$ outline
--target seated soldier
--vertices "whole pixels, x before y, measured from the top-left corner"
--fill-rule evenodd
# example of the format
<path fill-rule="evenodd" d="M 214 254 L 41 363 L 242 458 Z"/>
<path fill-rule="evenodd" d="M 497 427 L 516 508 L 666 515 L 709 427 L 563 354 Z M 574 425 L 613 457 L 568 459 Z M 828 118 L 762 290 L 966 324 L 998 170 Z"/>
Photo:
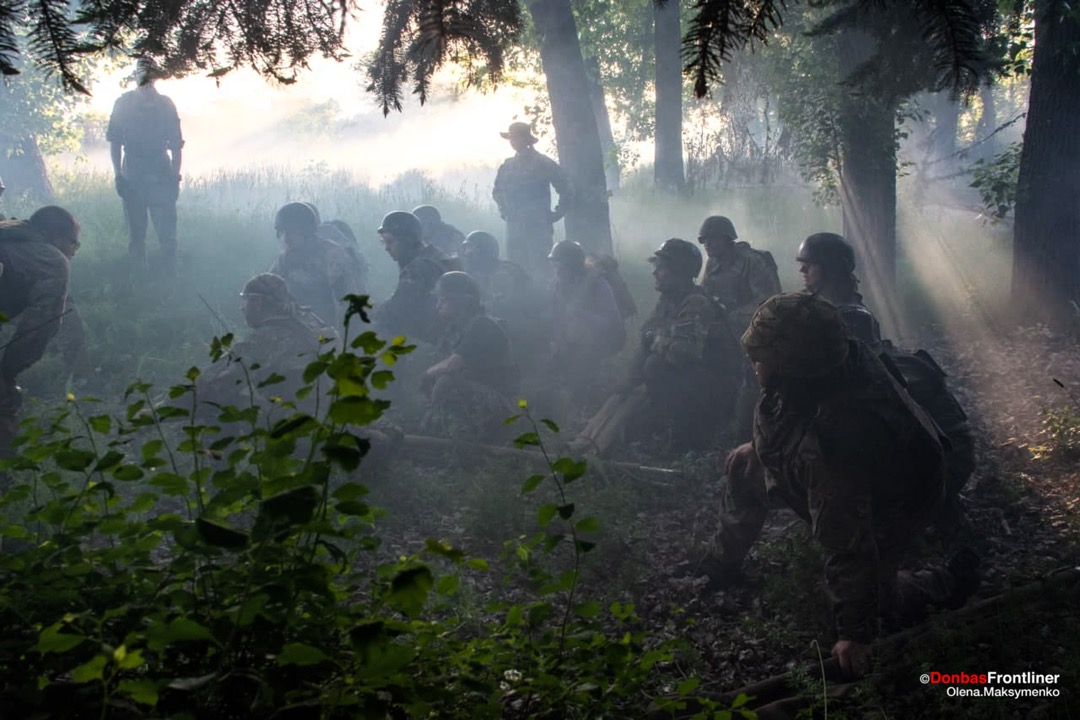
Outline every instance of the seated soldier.
<path fill-rule="evenodd" d="M 244 407 L 252 400 L 250 393 L 274 395 L 292 401 L 296 391 L 303 386 L 302 371 L 318 354 L 320 346 L 320 333 L 313 316 L 297 303 L 283 278 L 272 273 L 263 273 L 250 278 L 241 294 L 244 318 L 251 331 L 246 338 L 234 344 L 230 355 L 219 360 L 199 377 L 196 384 L 196 397 L 199 402 Z M 272 373 L 285 376 L 285 382 L 259 389 L 258 384 Z"/>
<path fill-rule="evenodd" d="M 457 270 L 441 275 L 434 290 L 438 315 L 445 330 L 442 346 L 448 357 L 426 370 L 421 381 L 421 390 L 430 399 L 430 407 L 423 424 L 426 432 L 482 440 L 498 433 L 505 419 L 515 412 L 510 398 L 516 387 L 516 372 L 511 355 L 508 337 L 499 324 L 485 314 L 478 285 L 468 274 Z"/>
<path fill-rule="evenodd" d="M 701 285 L 706 291 L 725 306 L 736 332 L 743 332 L 757 307 L 767 298 L 781 291 L 776 264 L 770 252 L 756 250 L 748 242 L 736 242 L 738 236 L 731 220 L 723 216 L 709 216 L 701 225 L 698 239 L 709 255 Z"/>
<path fill-rule="evenodd" d="M 464 234 L 454 226 L 444 222 L 438 209 L 429 205 L 422 205 L 415 208 L 411 213 L 419 220 L 422 227 L 424 242 L 438 249 L 446 256 L 454 256 L 460 251 L 462 242 L 466 239 Z"/>
<path fill-rule="evenodd" d="M 326 324 L 336 326 L 342 321 L 347 306 L 342 300 L 346 294 L 361 292 L 353 259 L 343 246 L 318 236 L 319 217 L 309 204 L 294 202 L 280 208 L 275 217 L 275 230 L 285 249 L 275 262 L 270 272 L 284 278 L 297 301 L 309 307 Z"/>
<path fill-rule="evenodd" d="M 552 294 L 552 350 L 550 364 L 552 371 L 561 378 L 574 397 L 580 398 L 583 391 L 596 387 L 601 361 L 617 353 L 625 345 L 626 329 L 612 289 L 602 275 L 587 269 L 584 249 L 577 242 L 561 241 L 554 245 L 548 257 L 554 267 L 555 281 Z"/>
<path fill-rule="evenodd" d="M 861 675 L 869 670 L 870 643 L 878 633 L 879 616 L 897 625 L 919 619 L 929 603 L 958 608 L 978 586 L 977 559 L 970 550 L 956 554 L 948 567 L 898 574 L 899 564 L 942 497 L 944 461 L 938 431 L 865 344 L 849 339 L 837 309 L 825 300 L 809 293 L 789 293 L 771 297 L 758 309 L 741 341 L 762 388 L 755 414 L 754 441 L 734 449 L 726 459 L 727 483 L 722 516 L 710 561 L 703 567 L 716 584 L 732 579 L 761 531 L 767 511 L 767 498 L 781 501 L 810 524 L 812 536 L 821 547 L 825 562 L 825 587 L 832 606 L 837 640 L 831 652 L 845 674 Z"/>
<path fill-rule="evenodd" d="M 605 404 L 571 446 L 573 452 L 592 451 L 602 455 L 618 440 L 624 429 L 650 435 L 663 430 L 670 431 L 672 448 L 678 450 L 705 450 L 715 439 L 716 430 L 729 415 L 742 375 L 743 358 L 722 307 L 694 282 L 704 262 L 696 245 L 680 239 L 671 239 L 664 242 L 651 258 L 656 290 L 661 294 L 655 310 L 641 328 L 641 343 L 627 377 L 617 394 Z"/>
<path fill-rule="evenodd" d="M 436 342 L 439 330 L 435 310 L 435 302 L 431 293 L 439 277 L 445 272 L 444 255 L 435 248 L 423 242 L 420 221 L 409 212 L 396 211 L 386 215 L 377 231 L 384 248 L 399 267 L 399 281 L 391 297 L 376 306 L 374 322 L 379 331 L 392 336 L 405 335 L 411 339 Z"/>
<path fill-rule="evenodd" d="M 958 496 L 975 469 L 974 439 L 967 416 L 947 386 L 945 373 L 926 351 L 905 352 L 882 338 L 878 321 L 863 303 L 863 297 L 857 292 L 859 282 L 854 273 L 856 265 L 854 249 L 842 236 L 832 233 L 818 233 L 809 236 L 801 245 L 797 257 L 807 290 L 818 294 L 838 308 L 850 336 L 866 342 L 874 349 L 916 402 L 927 411 L 947 437 L 947 514 L 942 520 L 957 520 L 960 513 Z"/>

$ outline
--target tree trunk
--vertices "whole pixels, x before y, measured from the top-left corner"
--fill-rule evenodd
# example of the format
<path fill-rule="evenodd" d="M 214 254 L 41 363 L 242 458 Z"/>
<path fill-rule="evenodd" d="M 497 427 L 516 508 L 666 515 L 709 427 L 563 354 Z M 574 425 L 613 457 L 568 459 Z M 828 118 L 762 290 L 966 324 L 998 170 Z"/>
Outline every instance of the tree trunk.
<path fill-rule="evenodd" d="M 663 190 L 682 192 L 685 186 L 682 139 L 682 67 L 680 57 L 681 38 L 680 17 L 680 3 L 676 0 L 670 0 L 664 7 L 654 4 L 655 98 L 655 137 L 654 176 L 656 185 Z"/>
<path fill-rule="evenodd" d="M 606 183 L 608 190 L 615 192 L 619 190 L 621 169 L 619 164 L 618 149 L 615 142 L 600 75 L 599 63 L 596 57 L 591 57 L 586 60 L 586 71 L 590 86 L 590 100 L 597 125 L 603 157 Z"/>
<path fill-rule="evenodd" d="M 1080 115 L 1080 88 L 1075 80 L 1080 76 L 1080 56 L 1075 51 L 1080 45 L 1080 19 L 1065 0 L 1041 0 L 1035 3 L 1035 43 L 1027 119 L 1021 154 L 1015 211 L 1012 295 L 1014 308 L 1024 323 L 1044 322 L 1056 328 L 1066 327 L 1074 320 L 1069 301 L 1077 299 L 1077 286 L 1080 281 L 1080 202 L 1080 137 L 1075 124 Z"/>
<path fill-rule="evenodd" d="M 55 197 L 54 191 L 48 176 L 47 167 L 36 140 L 32 135 L 16 139 L 0 133 L 0 174 L 7 188 L 7 193 L 13 197 L 24 197 L 34 202 L 48 204 L 53 202 Z"/>
<path fill-rule="evenodd" d="M 936 160 L 952 156 L 956 153 L 957 147 L 956 141 L 960 111 L 959 101 L 951 96 L 950 92 L 940 92 L 933 95 L 931 107 L 934 121 L 934 128 L 931 135 L 932 141 L 931 159 Z"/>
<path fill-rule="evenodd" d="M 841 103 L 840 116 L 840 178 L 844 233 L 855 249 L 858 264 L 857 273 L 864 282 L 862 288 L 872 309 L 890 331 L 897 330 L 895 295 L 896 265 L 896 147 L 895 128 L 896 106 L 893 102 L 855 94 L 848 90 Z M 842 77 L 859 64 L 875 47 L 869 34 L 850 31 L 837 38 L 837 47 Z"/>
<path fill-rule="evenodd" d="M 541 60 L 546 79 L 561 164 L 566 170 L 574 188 L 574 201 L 564 221 L 567 239 L 579 241 L 588 251 L 609 254 L 612 249 L 608 194 L 605 180 L 603 156 L 598 129 L 590 98 L 589 86 L 570 0 L 533 0 L 528 6 L 540 39 Z"/>
<path fill-rule="evenodd" d="M 996 137 L 989 137 L 997 128 L 997 118 L 994 91 L 994 85 L 984 84 L 980 90 L 981 111 L 976 129 L 976 141 L 982 141 L 969 159 L 974 160 L 980 159 L 991 160 L 996 154 Z"/>

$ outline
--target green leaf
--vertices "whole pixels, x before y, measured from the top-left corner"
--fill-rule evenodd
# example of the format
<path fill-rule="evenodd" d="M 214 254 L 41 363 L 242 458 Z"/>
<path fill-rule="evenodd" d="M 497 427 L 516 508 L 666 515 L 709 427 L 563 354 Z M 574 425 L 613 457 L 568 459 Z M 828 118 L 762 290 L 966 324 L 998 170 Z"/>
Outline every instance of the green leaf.
<path fill-rule="evenodd" d="M 503 423 L 504 426 L 508 426 L 514 424 L 520 419 L 521 415 L 517 414 L 509 417 L 504 420 Z"/>
<path fill-rule="evenodd" d="M 297 414 L 276 422 L 270 431 L 270 439 L 280 439 L 288 435 L 298 434 L 302 430 L 317 426 L 317 422 L 312 416 L 305 414 Z"/>
<path fill-rule="evenodd" d="M 141 650 L 134 650 L 123 654 L 117 659 L 117 663 L 120 668 L 125 670 L 134 669 L 145 663 Z M 116 659 L 116 653 L 114 653 L 114 659 Z"/>
<path fill-rule="evenodd" d="M 136 481 L 142 479 L 145 475 L 144 471 L 136 465 L 120 465 L 112 469 L 112 474 L 115 479 L 122 481 Z"/>
<path fill-rule="evenodd" d="M 370 382 L 373 387 L 377 389 L 384 389 L 390 382 L 394 380 L 394 376 L 392 372 L 387 370 L 377 370 L 370 375 Z"/>
<path fill-rule="evenodd" d="M 346 472 L 351 472 L 357 469 L 359 466 L 364 454 L 359 448 L 337 444 L 323 444 L 322 451 L 326 458 Z"/>
<path fill-rule="evenodd" d="M 477 570 L 485 571 L 489 569 L 489 565 L 487 561 L 481 558 L 472 558 L 466 561 L 466 566 L 472 569 Z"/>
<path fill-rule="evenodd" d="M 552 433 L 558 434 L 560 431 L 559 426 L 553 421 L 549 419 L 541 419 L 541 423 L 545 425 Z"/>
<path fill-rule="evenodd" d="M 89 451 L 70 448 L 66 448 L 57 451 L 54 457 L 57 464 L 62 469 L 74 472 L 81 472 L 87 469 L 96 459 L 95 453 Z"/>
<path fill-rule="evenodd" d="M 276 661 L 278 665 L 289 665 L 306 666 L 315 665 L 326 661 L 329 659 L 322 650 L 313 646 L 302 643 L 291 643 L 284 646 L 282 650 L 278 655 Z"/>
<path fill-rule="evenodd" d="M 576 529 L 581 532 L 596 532 L 600 530 L 600 522 L 598 518 L 594 517 L 588 517 L 579 521 L 576 525 Z"/>
<path fill-rule="evenodd" d="M 558 506 L 557 510 L 560 517 L 565 520 L 569 520 L 573 516 L 575 509 L 574 503 L 569 503 L 567 504 Z"/>
<path fill-rule="evenodd" d="M 339 502 L 335 505 L 335 509 L 341 514 L 349 516 L 364 517 L 369 515 L 371 511 L 371 507 L 362 501 L 356 500 L 347 500 Z"/>
<path fill-rule="evenodd" d="M 32 648 L 43 655 L 50 652 L 64 653 L 81 644 L 86 638 L 80 635 L 59 632 L 64 623 L 57 622 L 41 631 L 38 642 Z"/>
<path fill-rule="evenodd" d="M 123 680 L 118 684 L 117 689 L 118 693 L 134 702 L 152 707 L 156 706 L 159 696 L 157 683 L 149 679 L 138 679 L 136 680 Z"/>
<path fill-rule="evenodd" d="M 208 628 L 186 617 L 178 617 L 167 623 L 159 621 L 152 621 L 146 632 L 149 648 L 156 651 L 160 651 L 166 647 L 179 642 L 210 641 L 216 644 L 220 645 Z"/>
<path fill-rule="evenodd" d="M 260 512 L 275 518 L 288 520 L 292 524 L 302 524 L 308 522 L 313 517 L 321 499 L 319 490 L 310 484 L 279 493 L 262 501 L 260 505 Z"/>
<path fill-rule="evenodd" d="M 336 488 L 332 493 L 332 497 L 338 500 L 351 500 L 365 496 L 369 493 L 369 489 L 365 486 L 361 484 L 353 482 L 347 482 Z"/>
<path fill-rule="evenodd" d="M 586 618 L 593 618 L 600 614 L 600 606 L 598 602 L 594 601 L 587 601 L 575 607 L 574 611 L 579 617 Z"/>
<path fill-rule="evenodd" d="M 543 475 L 531 475 L 522 486 L 521 491 L 522 494 L 529 494 L 535 491 L 544 480 L 547 477 Z"/>
<path fill-rule="evenodd" d="M 546 527 L 556 515 L 558 511 L 558 507 L 554 504 L 545 504 L 538 509 L 537 514 L 537 522 L 540 527 Z"/>
<path fill-rule="evenodd" d="M 351 396 L 336 400 L 331 404 L 328 415 L 332 422 L 360 426 L 367 425 L 377 420 L 390 405 L 389 401 L 374 399 L 363 396 Z"/>
<path fill-rule="evenodd" d="M 72 670 L 72 680 L 76 683 L 84 683 L 102 679 L 104 671 L 109 659 L 108 657 L 99 654 Z"/>
<path fill-rule="evenodd" d="M 538 433 L 531 431 L 520 435 L 513 440 L 514 445 L 519 449 L 521 449 L 527 446 L 536 446 L 540 445 L 540 439 Z"/>
<path fill-rule="evenodd" d="M 688 695 L 694 691 L 700 684 L 699 678 L 695 677 L 690 677 L 678 684 L 676 691 L 677 695 Z"/>
<path fill-rule="evenodd" d="M 167 495 L 174 496 L 182 496 L 187 494 L 189 489 L 188 479 L 171 472 L 162 472 L 157 474 L 150 479 L 149 484 L 159 488 Z"/>
<path fill-rule="evenodd" d="M 451 596 L 455 594 L 459 587 L 460 583 L 460 579 L 454 575 L 444 575 L 439 578 L 436 584 L 436 590 L 438 594 L 446 596 Z"/>
<path fill-rule="evenodd" d="M 112 421 L 110 417 L 106 415 L 99 415 L 88 418 L 87 422 L 94 431 L 103 434 L 107 434 L 110 432 L 112 425 Z"/>
<path fill-rule="evenodd" d="M 587 462 L 583 460 L 579 461 L 564 457 L 556 460 L 552 465 L 553 469 L 558 473 L 562 475 L 565 482 L 570 483 L 582 477 L 585 473 L 587 469 Z"/>
<path fill-rule="evenodd" d="M 588 553 L 596 547 L 596 543 L 588 541 L 582 540 L 578 540 L 576 543 L 576 549 L 582 553 Z"/>
<path fill-rule="evenodd" d="M 448 559 L 455 563 L 459 563 L 463 561 L 465 557 L 465 553 L 460 549 L 453 546 L 446 542 L 429 538 L 425 542 L 425 552 Z"/>
<path fill-rule="evenodd" d="M 428 566 L 421 565 L 398 572 L 391 582 L 390 590 L 386 598 L 387 603 L 395 609 L 410 617 L 415 617 L 419 615 L 434 584 L 434 578 Z"/>
<path fill-rule="evenodd" d="M 247 546 L 249 539 L 248 534 L 231 527 L 221 522 L 200 517 L 196 519 L 196 527 L 200 538 L 208 545 L 232 550 L 241 549 Z"/>
<path fill-rule="evenodd" d="M 286 380 L 285 376 L 275 373 L 271 373 L 270 375 L 258 383 L 256 387 L 260 389 L 266 387 L 282 383 Z"/>

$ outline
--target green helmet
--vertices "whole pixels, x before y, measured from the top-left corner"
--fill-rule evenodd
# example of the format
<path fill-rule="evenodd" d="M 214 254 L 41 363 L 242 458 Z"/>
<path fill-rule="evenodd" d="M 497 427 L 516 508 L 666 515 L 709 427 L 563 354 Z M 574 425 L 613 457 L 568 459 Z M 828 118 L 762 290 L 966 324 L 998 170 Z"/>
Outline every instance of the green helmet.
<path fill-rule="evenodd" d="M 318 225 L 318 219 L 315 213 L 308 204 L 297 202 L 292 202 L 281 207 L 276 213 L 274 225 L 276 231 L 297 231 L 314 235 Z"/>
<path fill-rule="evenodd" d="M 765 363 L 780 376 L 792 378 L 810 378 L 822 376 L 838 367 L 846 360 L 848 351 L 847 331 L 839 311 L 831 303 L 817 295 L 804 292 L 776 294 L 760 305 L 741 339 L 742 346 L 752 361 Z"/>
<path fill-rule="evenodd" d="M 288 307 L 294 301 L 284 278 L 272 273 L 261 273 L 251 278 L 245 285 L 241 294 L 243 297 L 258 296 L 268 298 L 282 307 Z"/>
<path fill-rule="evenodd" d="M 664 241 L 651 258 L 649 262 L 656 262 L 662 259 L 667 262 L 669 267 L 679 274 L 694 279 L 699 273 L 703 264 L 701 252 L 696 245 L 678 238 L 674 238 Z"/>
<path fill-rule="evenodd" d="M 400 241 L 410 241 L 418 244 L 422 243 L 423 232 L 421 224 L 416 216 L 409 212 L 395 211 L 386 215 L 377 231 L 381 234 L 391 234 Z"/>
<path fill-rule="evenodd" d="M 724 216 L 710 216 L 705 219 L 699 230 L 699 240 L 714 238 L 736 240 L 738 236 L 731 220 Z"/>
<path fill-rule="evenodd" d="M 480 288 L 474 279 L 466 273 L 461 271 L 451 271 L 440 276 L 434 288 L 433 293 L 436 297 L 460 297 L 473 299 L 479 302 L 481 298 Z"/>
<path fill-rule="evenodd" d="M 483 231 L 475 231 L 468 234 L 462 244 L 462 248 L 464 252 L 469 252 L 474 253 L 478 256 L 493 260 L 499 259 L 499 247 L 497 239 L 490 233 Z"/>
<path fill-rule="evenodd" d="M 834 233 L 824 232 L 813 234 L 806 238 L 800 246 L 796 260 L 800 262 L 817 264 L 829 271 L 845 274 L 853 272 L 856 265 L 854 249 L 842 236 Z"/>
<path fill-rule="evenodd" d="M 561 241 L 554 244 L 548 256 L 548 260 L 575 268 L 584 269 L 586 253 L 579 243 L 570 241 Z"/>

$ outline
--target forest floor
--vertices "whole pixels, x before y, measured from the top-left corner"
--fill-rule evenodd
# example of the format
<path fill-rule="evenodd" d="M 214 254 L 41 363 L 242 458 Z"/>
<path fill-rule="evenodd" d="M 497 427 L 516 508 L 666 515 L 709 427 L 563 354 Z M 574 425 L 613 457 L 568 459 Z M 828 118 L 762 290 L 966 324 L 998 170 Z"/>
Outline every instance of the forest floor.
<path fill-rule="evenodd" d="M 702 679 L 701 691 L 719 695 L 778 675 L 791 674 L 792 692 L 813 699 L 803 716 L 1037 718 L 1075 717 L 1080 710 L 1080 617 L 1076 582 L 1063 592 L 1042 592 L 965 616 L 944 614 L 931 618 L 929 633 L 899 652 L 884 653 L 871 676 L 843 697 L 822 701 L 822 681 L 815 669 L 830 650 L 820 562 L 802 522 L 789 511 L 772 511 L 762 539 L 747 558 L 743 581 L 725 591 L 706 591 L 704 579 L 680 578 L 675 571 L 695 545 L 716 527 L 723 454 L 637 461 L 678 468 L 680 474 L 667 480 L 646 476 L 589 476 L 571 489 L 578 506 L 600 516 L 604 529 L 585 575 L 585 593 L 600 600 L 631 601 L 652 636 L 684 639 L 679 671 Z M 978 436 L 978 467 L 962 495 L 967 525 L 946 536 L 929 531 L 915 564 L 941 562 L 960 545 L 971 547 L 981 556 L 982 587 L 968 605 L 1033 583 L 1080 563 L 1080 406 L 1070 394 L 1080 387 L 1080 348 L 1074 340 L 1034 329 L 1003 338 L 948 343 L 941 339 L 923 344 L 948 371 L 952 388 L 969 414 Z M 513 463 L 495 464 L 467 460 L 451 469 L 396 463 L 375 486 L 374 499 L 390 509 L 383 535 L 387 554 L 415 553 L 428 536 L 450 540 L 473 554 L 496 559 L 504 540 L 536 531 L 531 519 L 541 498 L 521 498 L 518 487 L 531 471 Z M 954 697 L 958 685 L 920 683 L 922 673 L 986 673 L 1058 673 L 1058 683 L 999 687 L 1043 687 L 1060 692 L 1058 697 Z M 514 582 L 495 573 L 471 579 L 471 602 L 480 616 L 483 599 L 514 592 Z"/>

